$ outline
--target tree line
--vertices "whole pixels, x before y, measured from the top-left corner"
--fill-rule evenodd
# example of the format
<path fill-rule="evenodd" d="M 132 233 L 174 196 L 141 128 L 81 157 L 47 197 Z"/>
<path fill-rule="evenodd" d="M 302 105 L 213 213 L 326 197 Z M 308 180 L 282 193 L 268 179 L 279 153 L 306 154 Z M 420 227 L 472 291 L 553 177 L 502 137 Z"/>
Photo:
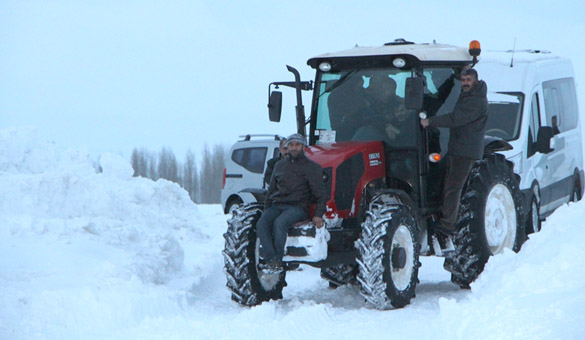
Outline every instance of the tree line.
<path fill-rule="evenodd" d="M 165 179 L 177 183 L 188 192 L 191 199 L 194 203 L 213 204 L 220 203 L 220 196 L 223 183 L 223 170 L 225 167 L 226 158 L 229 152 L 229 148 L 223 145 L 217 144 L 210 148 L 205 144 L 203 151 L 201 165 L 201 169 L 199 169 L 195 154 L 189 149 L 186 153 L 185 158 L 183 163 L 179 162 L 170 148 L 163 147 L 159 152 L 152 152 L 144 148 L 134 148 L 131 157 L 131 163 L 134 170 L 134 176 L 148 178 L 154 181 L 161 179 Z"/>

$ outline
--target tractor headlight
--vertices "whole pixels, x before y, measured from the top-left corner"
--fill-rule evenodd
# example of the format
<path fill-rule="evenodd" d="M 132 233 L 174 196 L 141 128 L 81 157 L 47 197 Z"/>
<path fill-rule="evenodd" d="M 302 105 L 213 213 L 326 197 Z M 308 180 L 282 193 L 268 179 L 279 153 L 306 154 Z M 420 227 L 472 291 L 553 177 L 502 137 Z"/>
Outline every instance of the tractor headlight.
<path fill-rule="evenodd" d="M 331 64 L 328 62 L 323 62 L 319 65 L 319 69 L 323 72 L 329 72 L 331 69 Z"/>
<path fill-rule="evenodd" d="M 398 68 L 402 68 L 406 65 L 406 61 L 402 58 L 398 57 L 399 58 L 395 58 L 392 63 L 393 63 L 394 66 Z"/>

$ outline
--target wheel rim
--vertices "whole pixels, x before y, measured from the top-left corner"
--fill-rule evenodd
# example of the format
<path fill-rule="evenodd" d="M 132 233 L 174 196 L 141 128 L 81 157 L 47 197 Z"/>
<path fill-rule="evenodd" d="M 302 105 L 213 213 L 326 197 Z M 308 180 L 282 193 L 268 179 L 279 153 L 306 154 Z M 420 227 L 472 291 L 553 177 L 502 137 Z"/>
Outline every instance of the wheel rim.
<path fill-rule="evenodd" d="M 414 242 L 408 228 L 404 225 L 400 225 L 397 229 L 392 239 L 392 245 L 389 256 L 392 282 L 393 282 L 396 289 L 403 291 L 409 287 L 413 271 L 414 253 Z"/>
<path fill-rule="evenodd" d="M 517 221 L 514 201 L 509 189 L 504 184 L 497 184 L 491 190 L 486 201 L 485 222 L 485 231 L 488 244 L 492 254 L 498 254 L 502 252 L 504 248 L 512 249 L 514 245 L 517 225 Z"/>
<path fill-rule="evenodd" d="M 260 283 L 262 287 L 265 291 L 269 291 L 273 289 L 278 283 L 280 278 L 280 273 L 271 274 L 267 274 L 259 270 L 258 269 L 260 254 L 259 255 L 260 241 L 258 237 L 256 239 L 255 252 L 255 256 L 254 271 L 256 271 L 257 276 Z"/>
<path fill-rule="evenodd" d="M 535 200 L 532 201 L 531 210 L 532 228 L 534 232 L 538 232 L 540 231 L 539 214 L 538 210 L 538 206 Z"/>

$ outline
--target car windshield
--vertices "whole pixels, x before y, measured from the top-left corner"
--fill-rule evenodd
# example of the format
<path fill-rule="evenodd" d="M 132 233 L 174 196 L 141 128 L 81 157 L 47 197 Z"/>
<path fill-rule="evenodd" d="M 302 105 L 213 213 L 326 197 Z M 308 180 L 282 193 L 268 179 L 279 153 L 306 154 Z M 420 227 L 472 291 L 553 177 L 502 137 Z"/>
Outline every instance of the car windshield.
<path fill-rule="evenodd" d="M 318 82 L 318 98 L 315 125 L 315 135 L 316 143 L 325 143 L 349 141 L 381 140 L 393 147 L 415 147 L 417 142 L 418 120 L 419 111 L 406 109 L 404 100 L 406 79 L 413 76 L 413 71 L 391 68 L 375 68 L 325 73 L 321 73 Z M 426 86 L 425 91 L 424 109 L 432 115 L 438 111 L 445 99 L 440 100 L 442 88 L 448 87 L 447 96 L 453 87 L 453 70 L 449 68 L 437 68 L 424 70 L 425 82 Z M 448 78 L 450 86 L 441 86 L 447 83 Z"/>
<path fill-rule="evenodd" d="M 488 94 L 488 120 L 486 126 L 486 130 L 485 134 L 489 136 L 500 138 L 507 141 L 515 140 L 519 137 L 520 129 L 520 124 L 522 117 L 522 106 L 524 97 L 522 93 L 492 92 Z"/>

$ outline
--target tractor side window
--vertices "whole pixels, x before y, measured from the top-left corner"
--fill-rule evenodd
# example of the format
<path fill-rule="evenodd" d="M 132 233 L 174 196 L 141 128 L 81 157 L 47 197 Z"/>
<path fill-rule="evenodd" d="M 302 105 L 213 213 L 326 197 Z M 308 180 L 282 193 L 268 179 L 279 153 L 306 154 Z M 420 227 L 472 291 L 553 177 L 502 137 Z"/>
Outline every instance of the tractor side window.
<path fill-rule="evenodd" d="M 235 163 L 240 165 L 246 169 L 251 172 L 256 173 L 262 174 L 264 170 L 264 164 L 266 159 L 267 149 L 266 147 L 260 147 L 256 148 L 248 148 L 236 149 L 232 154 L 232 159 Z"/>

